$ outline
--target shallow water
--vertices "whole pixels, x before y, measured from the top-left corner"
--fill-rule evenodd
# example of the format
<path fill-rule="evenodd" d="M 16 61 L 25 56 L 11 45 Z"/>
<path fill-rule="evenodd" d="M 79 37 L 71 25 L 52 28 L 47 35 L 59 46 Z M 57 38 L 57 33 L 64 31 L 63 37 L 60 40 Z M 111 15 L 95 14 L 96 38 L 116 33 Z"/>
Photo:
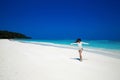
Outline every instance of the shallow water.
<path fill-rule="evenodd" d="M 82 42 L 86 42 L 90 44 L 88 45 L 84 45 L 83 43 L 83 47 L 96 48 L 106 49 L 119 50 L 120 52 L 120 41 L 104 40 L 85 40 Z M 65 45 L 70 45 L 70 43 L 74 43 L 76 41 L 72 40 L 43 40 L 33 39 L 30 39 L 26 40 L 20 40 L 24 42 L 36 43 L 39 42 L 37 43 L 41 42 L 42 44 L 42 42 L 48 44 L 48 45 L 51 44 L 58 45 L 56 44 Z"/>
<path fill-rule="evenodd" d="M 94 53 L 98 52 L 96 53 L 106 55 L 108 56 L 115 57 L 120 59 L 120 41 L 105 40 L 85 40 L 82 42 L 86 42 L 90 44 L 88 45 L 84 45 L 83 43 L 83 46 L 84 50 L 89 51 Z M 63 48 L 77 49 L 77 45 L 75 45 L 71 46 L 70 43 L 74 43 L 76 41 L 74 40 L 45 40 L 31 39 L 24 40 L 26 39 L 22 40 L 18 40 L 18 41 L 30 43 L 40 45 L 51 46 Z"/>

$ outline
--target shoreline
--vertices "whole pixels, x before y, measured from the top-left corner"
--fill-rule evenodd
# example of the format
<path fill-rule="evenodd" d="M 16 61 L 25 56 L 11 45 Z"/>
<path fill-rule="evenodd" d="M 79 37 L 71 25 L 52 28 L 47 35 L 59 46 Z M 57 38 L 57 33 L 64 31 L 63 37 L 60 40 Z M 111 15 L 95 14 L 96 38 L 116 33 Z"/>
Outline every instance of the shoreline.
<path fill-rule="evenodd" d="M 87 52 L 95 53 L 106 56 L 114 58 L 120 59 L 120 50 L 108 49 L 102 48 L 88 47 L 84 47 L 84 51 L 89 51 Z M 64 48 L 68 49 L 72 49 L 77 50 L 77 47 L 68 45 L 60 44 L 53 43 L 49 42 L 28 42 L 22 41 L 14 40 L 12 41 L 17 41 L 23 43 L 33 44 L 38 45 L 46 46 L 50 47 L 48 46 L 53 47 Z"/>
<path fill-rule="evenodd" d="M 89 45 L 84 45 L 84 47 L 86 47 L 86 48 L 88 47 L 88 48 L 106 49 L 106 50 L 111 50 L 112 51 L 113 50 L 113 51 L 117 51 L 120 52 L 120 47 L 118 46 L 120 43 L 119 43 L 120 41 L 119 40 L 116 42 L 116 40 L 113 41 L 113 40 L 85 40 L 85 42 L 87 42 L 90 43 L 90 46 Z M 74 40 L 40 40 L 38 39 L 36 40 L 36 39 L 27 40 L 25 39 L 26 40 L 22 39 L 22 40 L 20 40 L 18 39 L 18 41 L 20 41 L 20 42 L 36 43 L 37 44 L 38 43 L 39 44 L 39 43 L 50 45 L 52 44 L 52 45 L 65 45 L 65 46 L 69 46 L 70 45 L 70 43 L 73 43 L 74 42 Z M 103 44 L 106 44 L 107 43 L 107 45 L 109 45 L 109 47 L 107 46 L 106 47 Z M 118 43 L 118 45 L 111 45 L 111 44 L 115 44 Z M 96 43 L 96 42 L 101 42 L 101 43 Z M 115 42 L 115 43 L 111 43 L 111 42 Z M 99 45 L 102 44 L 103 46 Z M 108 43 L 109 41 L 110 43 Z M 95 44 L 97 44 L 96 46 Z M 114 46 L 113 48 L 112 46 Z M 95 43 L 94 42 L 95 41 Z M 106 42 L 106 41 L 108 41 Z M 118 41 L 119 41 L 119 42 Z M 94 45 L 93 45 L 94 44 Z M 109 44 L 110 44 L 110 45 Z M 111 46 L 111 47 L 110 46 Z M 116 47 L 117 46 L 117 47 Z"/>
<path fill-rule="evenodd" d="M 119 76 L 120 72 L 120 68 L 119 70 L 120 64 L 120 59 L 118 59 L 106 56 L 101 55 L 94 52 L 95 53 L 92 53 L 88 51 L 84 51 L 83 54 L 83 62 L 78 61 L 79 57 L 78 51 L 71 49 L 60 48 L 56 47 L 39 45 L 26 43 L 22 43 L 17 41 L 1 40 L 0 41 L 0 64 L 0 79 L 3 80 L 119 80 L 120 78 Z"/>

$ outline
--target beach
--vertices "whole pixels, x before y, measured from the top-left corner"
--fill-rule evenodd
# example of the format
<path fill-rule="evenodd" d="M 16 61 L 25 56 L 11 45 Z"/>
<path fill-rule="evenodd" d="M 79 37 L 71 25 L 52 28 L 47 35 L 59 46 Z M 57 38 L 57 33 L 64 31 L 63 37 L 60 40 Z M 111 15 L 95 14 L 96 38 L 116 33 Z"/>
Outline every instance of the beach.
<path fill-rule="evenodd" d="M 120 80 L 120 75 L 119 77 L 120 71 L 120 59 L 103 55 L 98 54 L 87 51 L 83 51 L 83 61 L 81 62 L 77 59 L 79 59 L 79 55 L 77 50 L 72 49 L 62 48 L 51 46 L 39 45 L 27 43 L 23 43 L 18 41 L 13 41 L 5 39 L 1 39 L 0 42 L 0 80 Z"/>

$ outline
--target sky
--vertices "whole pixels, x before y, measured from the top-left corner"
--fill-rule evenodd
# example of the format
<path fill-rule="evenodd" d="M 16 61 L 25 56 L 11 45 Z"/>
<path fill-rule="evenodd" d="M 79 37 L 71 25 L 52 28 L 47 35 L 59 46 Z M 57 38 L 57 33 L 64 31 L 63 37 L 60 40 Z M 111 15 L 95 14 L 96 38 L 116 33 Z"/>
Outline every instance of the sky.
<path fill-rule="evenodd" d="M 116 40 L 120 40 L 120 1 L 118 0 L 1 0 L 0 3 L 0 30 L 5 30 L 22 33 L 33 38 L 34 39 L 74 39 L 78 38 L 87 39 L 105 39 Z"/>

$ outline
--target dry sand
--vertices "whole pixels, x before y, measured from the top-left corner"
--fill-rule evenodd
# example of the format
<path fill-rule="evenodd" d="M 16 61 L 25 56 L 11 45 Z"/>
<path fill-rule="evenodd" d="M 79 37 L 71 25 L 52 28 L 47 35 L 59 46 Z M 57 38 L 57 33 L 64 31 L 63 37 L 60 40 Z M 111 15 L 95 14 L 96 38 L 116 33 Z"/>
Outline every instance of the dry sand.
<path fill-rule="evenodd" d="M 79 55 L 77 50 L 61 48 L 49 46 L 38 45 L 27 43 L 23 43 L 15 41 L 5 40 L 6 39 L 1 39 L 0 42 L 0 80 L 120 80 L 120 59 L 110 57 L 94 53 L 92 53 L 87 51 L 83 51 L 83 61 L 81 62 L 77 59 L 79 59 Z"/>

